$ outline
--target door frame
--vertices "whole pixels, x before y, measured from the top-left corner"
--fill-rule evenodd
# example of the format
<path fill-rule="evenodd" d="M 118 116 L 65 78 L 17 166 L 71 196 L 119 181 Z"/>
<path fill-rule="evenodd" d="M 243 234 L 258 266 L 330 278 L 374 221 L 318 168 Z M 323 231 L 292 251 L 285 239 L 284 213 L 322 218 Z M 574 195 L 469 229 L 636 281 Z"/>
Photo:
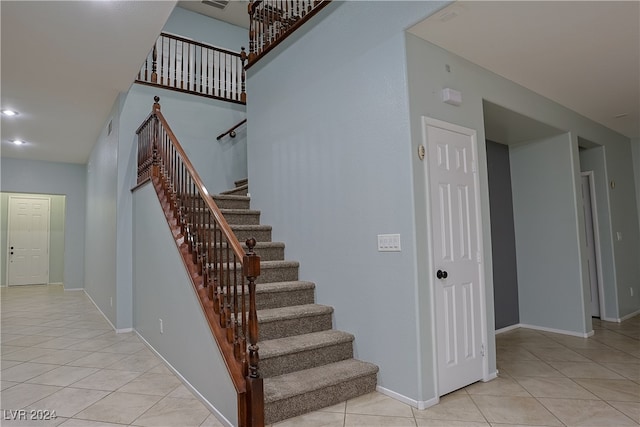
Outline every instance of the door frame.
<path fill-rule="evenodd" d="M 10 255 L 12 226 L 11 221 L 11 199 L 44 199 L 48 200 L 48 206 L 49 206 L 47 218 L 47 256 L 48 260 L 47 269 L 47 284 L 49 283 L 50 267 L 51 258 L 50 257 L 51 223 L 51 197 L 47 195 L 9 195 L 7 201 L 7 236 L 6 259 L 6 274 L 5 281 L 7 288 L 11 286 L 10 281 Z M 17 287 L 21 285 L 13 285 Z"/>
<path fill-rule="evenodd" d="M 587 177 L 589 184 L 589 188 L 591 207 L 592 229 L 593 227 L 595 253 L 598 284 L 597 282 L 598 291 L 600 314 L 600 318 L 602 319 L 607 317 L 605 313 L 604 286 L 603 288 L 604 281 L 602 269 L 602 262 L 599 231 L 599 222 L 597 210 L 597 205 L 595 189 L 595 176 L 594 171 L 581 171 L 581 177 Z M 589 312 L 591 308 L 589 304 Z"/>
<path fill-rule="evenodd" d="M 479 268 L 480 306 L 481 338 L 483 347 L 482 382 L 495 378 L 489 374 L 489 367 L 487 319 L 487 312 L 485 274 L 485 259 L 484 240 L 482 228 L 482 220 L 478 157 L 477 131 L 472 129 L 426 116 L 422 116 L 421 130 L 422 134 L 422 141 L 425 145 L 425 152 L 430 152 L 425 144 L 428 144 L 427 127 L 432 126 L 469 136 L 472 141 L 474 165 L 474 198 L 476 205 L 476 212 L 478 247 L 480 259 Z M 428 274 L 429 295 L 431 300 L 430 315 L 432 326 L 433 370 L 436 399 L 440 399 L 439 382 L 438 353 L 439 347 L 437 336 L 437 320 L 435 303 L 435 290 L 436 282 L 434 274 Z M 423 172 L 425 180 L 426 214 L 428 236 L 427 241 L 428 255 L 427 260 L 429 272 L 435 271 L 434 249 L 432 231 L 433 219 L 431 213 L 432 196 L 430 189 L 430 178 L 429 163 L 427 159 L 423 162 Z"/>

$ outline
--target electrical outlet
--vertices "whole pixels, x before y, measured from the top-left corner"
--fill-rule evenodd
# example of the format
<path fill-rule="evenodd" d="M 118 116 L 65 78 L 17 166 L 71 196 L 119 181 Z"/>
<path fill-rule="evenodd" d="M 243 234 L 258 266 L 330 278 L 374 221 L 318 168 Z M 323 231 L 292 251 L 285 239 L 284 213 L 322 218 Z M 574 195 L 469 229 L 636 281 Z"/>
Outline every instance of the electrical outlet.
<path fill-rule="evenodd" d="M 163 320 L 161 319 L 159 319 L 159 322 L 160 334 L 163 334 L 164 331 L 163 326 Z"/>
<path fill-rule="evenodd" d="M 110 297 L 110 307 L 113 307 L 113 299 L 114 298 Z"/>

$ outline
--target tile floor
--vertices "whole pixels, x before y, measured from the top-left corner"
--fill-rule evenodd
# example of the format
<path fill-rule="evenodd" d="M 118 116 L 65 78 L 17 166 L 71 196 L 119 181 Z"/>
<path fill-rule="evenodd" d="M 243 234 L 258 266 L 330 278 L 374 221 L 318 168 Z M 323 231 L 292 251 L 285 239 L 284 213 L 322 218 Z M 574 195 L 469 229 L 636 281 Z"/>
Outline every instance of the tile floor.
<path fill-rule="evenodd" d="M 135 333 L 116 334 L 83 292 L 64 292 L 60 286 L 30 286 L 1 289 L 1 401 L 0 424 L 7 427 L 17 425 L 80 427 L 139 426 L 221 426 L 216 419 L 140 340 Z M 477 383 L 442 398 L 439 404 L 425 410 L 418 410 L 378 393 L 372 393 L 319 411 L 278 423 L 274 427 L 305 426 L 474 426 L 594 426 L 611 427 L 640 425 L 640 315 L 619 324 L 594 320 L 595 337 L 587 339 L 523 329 L 514 330 L 497 336 L 499 378 L 487 383 Z M 56 410 L 57 419 L 37 422 L 13 421 L 11 411 L 19 410 Z"/>

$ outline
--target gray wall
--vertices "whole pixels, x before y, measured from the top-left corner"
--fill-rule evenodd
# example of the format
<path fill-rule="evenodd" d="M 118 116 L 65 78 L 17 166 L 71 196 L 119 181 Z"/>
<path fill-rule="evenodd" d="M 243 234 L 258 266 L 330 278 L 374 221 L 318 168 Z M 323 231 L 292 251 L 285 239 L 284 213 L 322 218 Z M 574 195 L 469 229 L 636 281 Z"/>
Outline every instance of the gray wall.
<path fill-rule="evenodd" d="M 635 138 L 631 140 L 631 146 L 633 155 L 633 159 L 635 182 L 637 207 L 639 215 L 639 223 L 640 221 L 640 138 Z"/>
<path fill-rule="evenodd" d="M 60 195 L 40 194 L 36 195 L 50 198 L 50 226 L 49 230 L 50 234 L 49 249 L 49 283 L 64 283 L 64 233 L 65 211 L 65 196 Z M 0 195 L 0 286 L 6 286 L 7 273 L 6 264 L 7 261 L 8 205 L 9 196 L 26 197 L 34 196 L 34 194 L 16 193 L 6 193 L 2 192 Z"/>
<path fill-rule="evenodd" d="M 583 284 L 580 260 L 580 252 L 575 199 L 574 171 L 568 165 L 572 164 L 572 143 L 569 135 L 565 134 L 511 147 L 510 153 L 514 219 L 516 242 L 520 319 L 521 323 L 580 333 L 591 331 L 591 325 L 586 325 L 583 318 Z"/>
<path fill-rule="evenodd" d="M 237 412 L 236 393 L 216 344 L 207 323 L 163 214 L 155 190 L 148 184 L 136 190 L 133 196 L 133 204 L 134 278 L 133 297 L 134 329 L 156 350 L 233 425 L 237 425 Z M 158 319 L 162 319 L 164 333 L 160 334 Z"/>
<path fill-rule="evenodd" d="M 424 294 L 425 284 L 416 281 L 416 260 L 416 236 L 412 190 L 411 143 L 409 125 L 404 29 L 444 5 L 436 2 L 335 2 L 321 13 L 326 19 L 314 19 L 299 37 L 272 52 L 248 71 L 248 167 L 252 207 L 262 210 L 263 223 L 272 224 L 274 239 L 286 242 L 287 257 L 301 261 L 300 278 L 316 282 L 317 302 L 334 306 L 334 326 L 356 335 L 354 346 L 356 357 L 378 364 L 381 369 L 378 376 L 379 385 L 415 400 L 422 401 L 434 398 L 433 369 L 433 351 L 422 351 L 420 337 L 431 343 L 430 313 L 418 318 L 415 301 L 421 291 L 427 307 L 429 300 Z M 402 251 L 393 253 L 378 252 L 376 234 L 400 233 Z"/>
<path fill-rule="evenodd" d="M 495 328 L 499 329 L 519 323 L 519 308 L 517 270 L 512 194 L 510 165 L 509 158 L 509 146 L 490 141 L 486 141 L 488 182 L 489 188 L 491 224 L 491 234 L 493 265 L 494 306 L 495 310 Z"/>
<path fill-rule="evenodd" d="M 218 47 L 233 51 L 240 52 L 240 48 L 244 46 L 248 48 L 248 30 L 244 28 L 221 21 L 215 20 L 205 16 L 180 7 L 176 7 L 163 27 L 163 31 L 178 35 Z"/>
<path fill-rule="evenodd" d="M 86 186 L 86 171 L 84 165 L 15 159 L 2 157 L 1 162 L 1 182 L 0 191 L 5 192 L 58 195 L 64 197 L 64 237 L 59 239 L 63 241 L 64 252 L 62 256 L 64 267 L 61 275 L 59 269 L 51 271 L 50 280 L 61 278 L 66 289 L 84 288 L 84 261 L 85 257 L 84 248 Z M 56 253 L 50 261 L 54 265 L 59 266 L 60 254 Z M 6 262 L 6 252 L 2 258 L 2 263 Z M 6 241 L 3 245 L 3 250 L 6 250 Z M 60 242 L 55 245 L 60 248 Z"/>

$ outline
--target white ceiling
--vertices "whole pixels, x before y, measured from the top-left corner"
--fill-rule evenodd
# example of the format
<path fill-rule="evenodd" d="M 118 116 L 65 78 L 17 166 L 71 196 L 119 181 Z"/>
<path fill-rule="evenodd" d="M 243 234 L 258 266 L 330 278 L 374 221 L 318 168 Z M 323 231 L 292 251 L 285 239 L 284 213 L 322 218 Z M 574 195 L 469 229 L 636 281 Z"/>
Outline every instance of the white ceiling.
<path fill-rule="evenodd" d="M 1 107 L 16 109 L 21 115 L 11 118 L 2 117 L 1 144 L 2 156 L 59 162 L 86 163 L 94 144 L 101 132 L 119 92 L 127 91 L 175 5 L 174 1 L 1 1 L 0 5 L 1 25 Z M 7 140 L 17 138 L 27 141 L 26 145 L 16 146 Z"/>
<path fill-rule="evenodd" d="M 1 139 L 1 156 L 86 164 L 91 150 L 101 132 L 118 93 L 128 90 L 141 64 L 176 3 L 172 1 L 4 1 L 0 2 L 1 28 L 1 108 L 15 108 L 21 114 L 16 118 L 2 118 Z M 455 2 L 412 29 L 413 33 L 566 106 L 629 137 L 640 137 L 640 5 L 639 1 L 619 2 L 478 2 Z M 232 1 L 222 13 L 196 1 L 180 2 L 183 7 L 246 27 L 246 1 Z M 25 139 L 29 144 L 17 147 L 7 141 L 13 138 Z M 620 113 L 628 116 L 615 119 Z"/>
<path fill-rule="evenodd" d="M 640 137 L 640 1 L 623 2 L 601 1 L 460 1 L 450 5 L 409 30 L 414 34 L 487 69 L 532 90 L 628 137 Z"/>
<path fill-rule="evenodd" d="M 249 1 L 241 0 L 231 0 L 223 9 L 219 9 L 208 4 L 203 3 L 201 0 L 185 0 L 181 1 L 178 1 L 178 6 L 192 11 L 245 28 L 249 29 L 249 22 L 248 7 Z"/>

